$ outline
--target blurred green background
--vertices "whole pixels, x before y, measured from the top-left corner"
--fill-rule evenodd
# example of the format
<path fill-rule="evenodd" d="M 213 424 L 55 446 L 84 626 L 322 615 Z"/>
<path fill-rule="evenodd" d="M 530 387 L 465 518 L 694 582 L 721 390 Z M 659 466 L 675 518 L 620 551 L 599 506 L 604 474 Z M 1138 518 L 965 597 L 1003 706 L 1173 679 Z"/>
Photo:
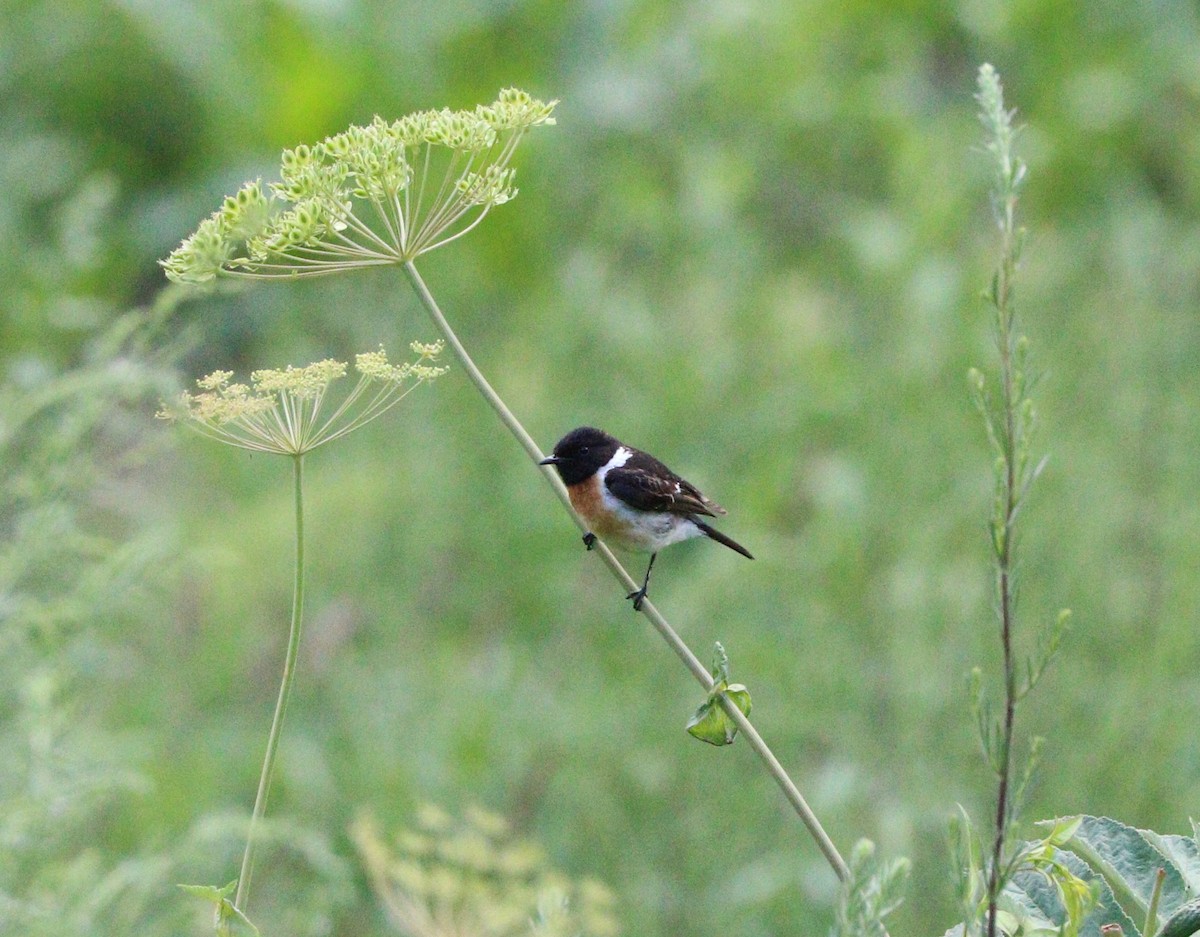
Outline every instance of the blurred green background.
<path fill-rule="evenodd" d="M 1070 606 L 1074 630 L 1018 727 L 1049 738 L 1026 818 L 1088 812 L 1184 833 L 1198 800 L 1200 489 L 1200 26 L 1186 2 L 582 2 L 233 2 L 8 0 L 0 6 L 0 456 L 4 468 L 0 570 L 0 920 L 27 934 L 204 933 L 207 911 L 172 884 L 234 878 L 282 660 L 290 595 L 290 479 L 287 461 L 225 449 L 152 419 L 158 399 L 215 368 L 277 367 L 435 336 L 398 271 L 181 296 L 155 265 L 244 179 L 277 177 L 279 150 L 382 116 L 486 102 L 511 84 L 559 104 L 557 127 L 532 133 L 517 157 L 520 196 L 467 238 L 418 265 L 480 365 L 544 448 L 574 425 L 593 422 L 663 458 L 731 510 L 721 525 L 759 559 L 692 542 L 660 557 L 653 599 L 705 661 L 719 639 L 754 696 L 756 722 L 843 850 L 861 835 L 915 861 L 914 880 L 892 934 L 938 934 L 955 921 L 944 831 L 956 802 L 986 825 L 995 791 L 978 753 L 963 677 L 974 663 L 998 672 L 985 525 L 991 498 L 990 454 L 964 376 L 995 358 L 983 303 L 995 247 L 972 92 L 978 64 L 995 63 L 1026 128 L 1019 145 L 1031 168 L 1021 214 L 1030 231 L 1017 297 L 1039 371 L 1040 447 L 1051 459 L 1021 522 L 1023 634 Z M 265 934 L 387 934 L 345 831 L 362 808 L 395 829 L 424 801 L 503 812 L 566 872 L 608 882 L 627 935 L 821 934 L 829 924 L 835 879 L 746 746 L 712 750 L 683 733 L 700 691 L 594 558 L 518 448 L 457 369 L 360 433 L 309 458 L 309 588 L 305 642 L 271 806 L 280 845 L 257 876 L 252 913 Z"/>

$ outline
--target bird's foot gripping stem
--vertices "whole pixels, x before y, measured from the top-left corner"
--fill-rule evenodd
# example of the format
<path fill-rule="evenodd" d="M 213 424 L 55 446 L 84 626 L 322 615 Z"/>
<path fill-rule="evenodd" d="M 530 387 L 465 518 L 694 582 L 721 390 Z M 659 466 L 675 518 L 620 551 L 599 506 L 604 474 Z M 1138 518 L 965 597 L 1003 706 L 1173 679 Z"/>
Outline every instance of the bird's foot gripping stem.
<path fill-rule="evenodd" d="M 582 539 L 588 552 L 593 549 L 597 539 L 596 535 L 593 532 L 589 531 L 583 535 Z"/>
<path fill-rule="evenodd" d="M 651 556 L 641 588 L 629 593 L 626 598 L 632 600 L 633 604 L 633 609 L 636 613 L 641 610 L 644 601 L 647 596 L 650 577 L 657 554 L 654 552 Z"/>

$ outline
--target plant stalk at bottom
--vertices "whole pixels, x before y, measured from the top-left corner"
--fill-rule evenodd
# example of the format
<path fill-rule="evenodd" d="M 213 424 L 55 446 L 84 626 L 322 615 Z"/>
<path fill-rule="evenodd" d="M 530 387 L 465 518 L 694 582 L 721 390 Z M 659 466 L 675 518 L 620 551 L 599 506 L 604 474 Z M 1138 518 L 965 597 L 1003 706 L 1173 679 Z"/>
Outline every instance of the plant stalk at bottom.
<path fill-rule="evenodd" d="M 304 584 L 303 453 L 293 456 L 295 528 L 295 565 L 292 614 L 283 674 L 268 740 L 267 747 L 256 796 L 234 902 L 234 906 L 245 914 L 248 901 L 258 827 L 265 813 L 285 714 L 294 679 L 301 634 Z"/>

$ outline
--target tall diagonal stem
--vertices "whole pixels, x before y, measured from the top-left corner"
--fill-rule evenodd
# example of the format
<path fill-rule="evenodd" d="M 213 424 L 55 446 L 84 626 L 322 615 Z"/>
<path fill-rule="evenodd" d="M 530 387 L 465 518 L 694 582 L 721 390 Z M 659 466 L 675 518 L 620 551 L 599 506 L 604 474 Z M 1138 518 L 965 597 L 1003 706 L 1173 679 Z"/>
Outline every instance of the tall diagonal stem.
<path fill-rule="evenodd" d="M 403 269 L 426 311 L 470 379 L 535 464 L 544 459 L 544 454 L 479 370 L 442 313 L 428 288 L 411 261 L 403 263 Z M 753 725 L 725 695 L 719 697 L 723 709 L 734 722 L 763 763 L 812 836 L 840 880 L 847 880 L 849 873 L 846 863 L 800 792 Z M 710 692 L 714 683 L 707 670 L 649 600 L 642 602 L 641 611 L 705 690 Z M 595 550 L 627 592 L 637 589 L 639 585 L 602 541 L 596 541 Z M 540 469 L 556 495 L 581 531 L 587 532 L 587 525 L 572 507 L 565 487 L 552 467 L 544 466 Z"/>
<path fill-rule="evenodd" d="M 295 668 L 301 636 L 304 581 L 303 455 L 295 455 L 293 461 L 295 528 L 295 566 L 292 614 L 283 675 L 268 739 L 267 747 L 251 819 L 234 902 L 236 908 L 245 913 L 249 897 L 257 830 L 266 809 L 279 741 L 288 701 L 294 680 Z"/>

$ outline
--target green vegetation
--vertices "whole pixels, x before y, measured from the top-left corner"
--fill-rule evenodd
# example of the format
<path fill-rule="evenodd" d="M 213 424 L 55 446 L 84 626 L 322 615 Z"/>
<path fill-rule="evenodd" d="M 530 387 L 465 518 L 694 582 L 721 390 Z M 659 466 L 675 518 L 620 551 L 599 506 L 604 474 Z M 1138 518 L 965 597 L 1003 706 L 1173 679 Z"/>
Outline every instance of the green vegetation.
<path fill-rule="evenodd" d="M 944 838 L 956 802 L 974 819 L 994 815 L 996 784 L 977 757 L 967 671 L 1004 672 L 993 621 L 986 519 L 989 453 L 961 377 L 995 348 L 977 296 L 996 255 L 970 87 L 979 61 L 995 62 L 1028 129 L 1020 144 L 1032 171 L 1023 192 L 1022 323 L 1041 369 L 1038 449 L 1052 456 L 1021 515 L 1020 606 L 1028 622 L 1068 604 L 1075 624 L 1020 716 L 1019 733 L 1046 737 L 1022 817 L 1108 815 L 1147 830 L 1184 831 L 1200 786 L 1194 730 L 1198 531 L 1200 227 L 1195 69 L 1200 27 L 1185 6 L 758 4 L 704 8 L 462 4 L 400 15 L 393 5 L 258 5 L 235 9 L 25 2 L 0 11 L 0 179 L 2 533 L 1 920 L 18 934 L 211 933 L 211 906 L 177 892 L 175 882 L 226 883 L 237 869 L 288 634 L 291 495 L 275 461 L 186 438 L 151 417 L 196 375 L 438 339 L 404 278 L 388 267 L 270 287 L 220 284 L 186 303 L 153 265 L 245 179 L 272 177 L 280 150 L 425 108 L 472 107 L 513 84 L 557 105 L 555 131 L 530 135 L 488 194 L 521 193 L 460 242 L 421 258 L 421 273 L 482 369 L 543 448 L 570 426 L 594 422 L 658 453 L 729 508 L 728 529 L 760 559 L 743 567 L 700 543 L 659 558 L 654 601 L 694 649 L 722 643 L 754 698 L 753 719 L 856 871 L 902 875 L 855 840 L 913 861 L 906 902 L 887 921 L 892 934 L 942 933 L 960 919 Z M 428 800 L 462 816 L 472 803 L 503 815 L 573 881 L 603 880 L 624 934 L 821 933 L 892 906 L 891 892 L 838 906 L 836 878 L 744 743 L 713 749 L 684 732 L 703 696 L 626 603 L 457 366 L 433 388 L 321 455 L 306 481 L 306 627 L 254 880 L 254 920 L 264 934 L 395 934 L 351 831 L 366 811 L 386 830 L 404 829 Z M 1194 913 L 1164 884 L 1152 918 Z"/>

